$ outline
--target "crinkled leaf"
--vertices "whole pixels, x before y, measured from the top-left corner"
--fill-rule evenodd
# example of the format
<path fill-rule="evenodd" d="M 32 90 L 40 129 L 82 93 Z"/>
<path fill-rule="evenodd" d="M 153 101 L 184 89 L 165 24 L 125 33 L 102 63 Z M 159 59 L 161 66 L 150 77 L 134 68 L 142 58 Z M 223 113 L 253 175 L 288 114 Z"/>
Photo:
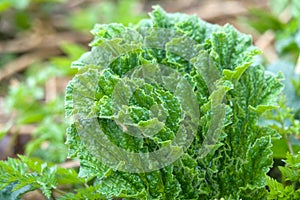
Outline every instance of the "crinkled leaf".
<path fill-rule="evenodd" d="M 136 27 L 128 28 L 118 24 L 96 25 L 93 31 L 95 37 L 91 51 L 83 55 L 74 65 L 82 69 L 71 82 L 66 95 L 66 115 L 81 113 L 78 120 L 67 130 L 69 155 L 80 159 L 80 176 L 93 181 L 98 193 L 107 198 L 142 199 L 256 199 L 266 199 L 266 174 L 272 164 L 271 137 L 275 137 L 275 131 L 267 127 L 258 126 L 258 121 L 262 113 L 276 106 L 276 100 L 282 88 L 279 78 L 265 73 L 263 67 L 253 65 L 253 57 L 261 52 L 252 46 L 252 37 L 240 33 L 228 24 L 222 27 L 204 22 L 195 16 L 190 16 L 179 13 L 169 14 L 159 7 L 155 7 L 154 11 L 150 14 L 151 19 L 142 21 Z M 110 158 L 111 163 L 121 158 L 129 157 L 128 152 L 142 154 L 168 146 L 181 133 L 186 133 L 191 127 L 182 128 L 187 119 L 199 112 L 199 119 L 190 121 L 197 124 L 194 137 L 179 159 L 161 168 L 151 171 L 136 173 L 121 170 L 122 162 L 117 165 L 108 163 L 105 159 Z M 113 151 L 104 153 L 106 142 Z M 166 75 L 164 69 L 157 66 L 163 66 L 173 72 Z M 189 137 L 184 137 L 175 144 L 184 142 Z M 143 166 L 141 162 L 135 161 L 136 167 Z M 167 160 L 163 157 L 156 160 Z M 195 95 L 196 102 L 191 98 Z M 172 150 L 180 152 L 178 148 Z"/>

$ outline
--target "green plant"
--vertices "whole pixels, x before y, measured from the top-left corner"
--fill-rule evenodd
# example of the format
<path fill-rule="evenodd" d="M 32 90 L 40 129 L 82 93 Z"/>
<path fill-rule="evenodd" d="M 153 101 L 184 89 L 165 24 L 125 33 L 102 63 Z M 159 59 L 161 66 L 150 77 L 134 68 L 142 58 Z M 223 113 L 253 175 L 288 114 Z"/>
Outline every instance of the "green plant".
<path fill-rule="evenodd" d="M 240 33 L 228 24 L 222 27 L 201 21 L 195 16 L 180 14 L 167 14 L 159 6 L 151 14 L 151 19 L 143 20 L 134 27 L 126 27 L 120 24 L 96 25 L 92 32 L 95 37 L 91 43 L 92 49 L 71 65 L 78 68 L 78 73 L 68 85 L 66 96 L 66 116 L 74 116 L 74 122 L 67 130 L 67 143 L 70 147 L 69 156 L 79 158 L 81 162 L 79 176 L 93 183 L 95 191 L 106 198 L 139 199 L 263 199 L 267 197 L 266 183 L 267 173 L 272 164 L 271 138 L 277 136 L 276 131 L 267 126 L 257 125 L 262 113 L 275 108 L 277 97 L 283 88 L 279 78 L 265 73 L 262 66 L 253 64 L 253 57 L 261 52 L 252 45 L 251 37 Z M 167 147 L 169 151 L 159 154 L 154 154 Z M 193 133 L 190 138 L 189 132 Z"/>
<path fill-rule="evenodd" d="M 286 163 L 284 167 L 279 167 L 280 170 L 282 174 L 282 179 L 281 183 L 269 177 L 267 181 L 270 192 L 268 199 L 299 199 L 300 197 L 300 181 L 299 183 L 300 177 L 300 154 L 292 155 L 288 153 L 286 157 L 285 163 Z"/>
<path fill-rule="evenodd" d="M 283 94 L 279 101 L 279 106 L 275 109 L 271 111 L 264 113 L 263 118 L 265 123 L 266 123 L 280 134 L 278 138 L 274 138 L 273 143 L 274 144 L 273 148 L 273 157 L 279 159 L 285 158 L 287 152 L 292 154 L 300 150 L 299 140 L 295 138 L 300 134 L 300 123 L 298 119 L 296 119 L 295 114 L 293 109 L 287 106 L 286 98 Z"/>
<path fill-rule="evenodd" d="M 279 58 L 266 65 L 267 70 L 276 73 L 281 72 L 285 78 L 281 80 L 284 85 L 284 96 L 281 97 L 280 106 L 273 112 L 268 112 L 265 117 L 274 129 L 275 128 L 282 136 L 278 141 L 278 138 L 273 141 L 274 146 L 273 149 L 275 157 L 279 159 L 285 158 L 287 152 L 293 153 L 299 151 L 299 141 L 297 137 L 300 128 L 299 121 L 300 105 L 299 103 L 300 99 L 299 92 L 300 90 L 299 85 L 300 83 L 298 74 L 296 74 L 296 68 L 299 64 L 300 40 L 299 5 L 299 1 L 287 0 L 280 1 L 276 0 L 270 0 L 270 12 L 265 12 L 265 10 L 256 10 L 255 12 L 251 12 L 252 16 L 247 19 L 248 23 L 259 32 L 263 33 L 267 31 L 273 31 L 275 35 L 274 47 Z"/>
<path fill-rule="evenodd" d="M 43 193 L 48 199 L 53 196 L 53 192 L 61 193 L 60 187 L 71 185 L 83 185 L 83 180 L 79 178 L 75 170 L 71 169 L 65 169 L 49 163 L 46 163 L 40 160 L 36 159 L 29 158 L 24 156 L 19 156 L 20 159 L 14 159 L 10 158 L 6 161 L 0 161 L 0 172 L 1 176 L 0 187 L 0 199 L 18 199 L 25 193 L 33 190 L 40 189 Z"/>
<path fill-rule="evenodd" d="M 270 9 L 272 12 L 266 12 L 261 10 L 257 12 L 249 19 L 250 25 L 260 32 L 273 31 L 275 34 L 274 46 L 279 60 L 275 60 L 267 65 L 267 69 L 275 73 L 281 72 L 284 76 L 282 82 L 285 87 L 279 102 L 279 107 L 272 111 L 266 112 L 263 116 L 262 123 L 267 123 L 280 134 L 279 137 L 272 139 L 273 147 L 272 147 L 275 163 L 270 173 L 271 178 L 268 178 L 267 184 L 270 191 L 268 199 L 299 199 L 299 174 L 299 156 L 300 144 L 299 140 L 300 128 L 300 115 L 299 76 L 296 72 L 296 68 L 299 64 L 300 43 L 299 36 L 300 31 L 299 16 L 300 7 L 299 1 L 289 0 L 277 1 L 279 0 L 270 0 Z M 285 167 L 281 166 L 283 158 L 285 161 Z"/>
<path fill-rule="evenodd" d="M 6 108 L 8 113 L 16 113 L 10 123 L 8 123 L 9 127 L 0 134 L 0 139 L 8 132 L 10 127 L 13 126 L 17 131 L 21 126 L 29 124 L 35 125 L 35 128 L 32 134 L 32 139 L 26 144 L 25 151 L 25 155 L 30 156 L 39 157 L 45 161 L 57 163 L 65 161 L 67 156 L 67 149 L 65 143 L 65 130 L 67 127 L 67 123 L 64 119 L 64 102 L 63 92 L 58 93 L 55 98 L 45 102 L 45 83 L 50 79 L 54 77 L 66 77 L 74 75 L 77 70 L 68 68 L 71 64 L 72 60 L 77 59 L 86 50 L 82 47 L 74 44 L 64 44 L 60 47 L 65 54 L 64 56 L 52 57 L 48 63 L 37 63 L 34 65 L 29 67 L 26 73 L 26 77 L 24 82 L 10 87 L 6 98 L 5 99 L 7 107 Z M 48 144 L 43 146 L 43 144 Z"/>
<path fill-rule="evenodd" d="M 300 6 L 300 2 L 296 0 L 270 0 L 270 6 L 272 11 L 277 15 L 282 14 L 282 13 L 285 9 L 289 9 L 289 13 L 294 17 L 299 17 Z"/>

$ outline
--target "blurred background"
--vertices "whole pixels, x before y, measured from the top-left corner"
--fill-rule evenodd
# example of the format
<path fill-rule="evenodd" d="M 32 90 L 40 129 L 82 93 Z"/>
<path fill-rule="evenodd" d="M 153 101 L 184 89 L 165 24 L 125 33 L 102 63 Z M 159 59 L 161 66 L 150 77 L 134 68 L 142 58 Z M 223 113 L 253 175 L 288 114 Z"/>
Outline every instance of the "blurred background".
<path fill-rule="evenodd" d="M 195 14 L 204 20 L 222 25 L 230 23 L 242 32 L 252 35 L 254 44 L 263 50 L 263 56 L 257 57 L 257 61 L 273 72 L 281 71 L 285 78 L 284 82 L 285 86 L 284 94 L 280 99 L 281 108 L 273 112 L 278 114 L 272 119 L 274 128 L 278 130 L 283 137 L 274 141 L 275 168 L 269 173 L 274 177 L 279 176 L 275 166 L 283 165 L 281 159 L 285 158 L 287 152 L 296 152 L 300 150 L 300 125 L 299 121 L 300 115 L 300 61 L 299 57 L 300 43 L 300 0 L 242 0 L 238 1 L 212 0 L 115 0 L 108 1 L 98 0 L 0 0 L 0 159 L 5 160 L 9 157 L 15 157 L 19 154 L 39 158 L 47 162 L 57 163 L 64 167 L 77 167 L 79 162 L 67 160 L 67 148 L 65 144 L 65 131 L 68 123 L 64 117 L 64 91 L 67 83 L 77 71 L 70 68 L 71 62 L 79 58 L 81 54 L 89 49 L 88 44 L 92 38 L 90 31 L 95 23 L 104 23 L 117 22 L 127 25 L 136 23 L 142 18 L 147 17 L 153 5 L 160 4 L 167 12 L 183 12 L 189 14 Z"/>

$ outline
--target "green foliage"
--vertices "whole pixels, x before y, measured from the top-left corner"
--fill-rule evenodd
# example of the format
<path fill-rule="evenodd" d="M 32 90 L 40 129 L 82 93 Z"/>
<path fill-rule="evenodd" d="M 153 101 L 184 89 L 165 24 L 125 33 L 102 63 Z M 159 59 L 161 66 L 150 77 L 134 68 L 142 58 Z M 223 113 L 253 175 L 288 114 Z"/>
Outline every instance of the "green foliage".
<path fill-rule="evenodd" d="M 31 0 L 19 0 L 21 1 L 13 0 L 2 0 L 0 4 L 0 12 L 1 12 L 11 7 L 19 9 L 24 9 L 29 5 L 30 1 Z"/>
<path fill-rule="evenodd" d="M 267 195 L 266 184 L 266 174 L 272 165 L 271 138 L 276 136 L 276 132 L 269 127 L 258 126 L 258 121 L 262 113 L 275 107 L 277 98 L 282 88 L 279 78 L 264 72 L 264 68 L 253 64 L 253 57 L 260 52 L 252 45 L 251 37 L 240 33 L 228 24 L 222 27 L 204 22 L 193 16 L 165 13 L 159 6 L 151 14 L 151 19 L 144 20 L 134 27 L 126 27 L 120 24 L 96 25 L 92 32 L 96 38 L 91 42 L 92 49 L 72 64 L 80 70 L 67 87 L 66 102 L 66 116 L 74 115 L 96 117 L 100 125 L 99 129 L 79 128 L 80 121 L 77 121 L 67 129 L 67 142 L 70 147 L 69 156 L 79 158 L 81 162 L 79 176 L 93 181 L 98 194 L 106 198 L 141 199 L 265 199 Z M 201 114 L 197 122 L 198 128 L 192 143 L 178 160 L 158 170 L 141 173 L 132 173 L 121 171 L 115 166 L 110 166 L 100 161 L 102 157 L 97 146 L 99 140 L 106 140 L 121 148 L 131 152 L 142 153 L 154 151 L 171 142 L 177 134 L 185 110 L 179 103 L 191 97 L 189 93 L 179 98 L 168 88 L 155 81 L 148 84 L 125 78 L 125 74 L 137 66 L 149 64 L 162 64 L 176 71 L 189 83 L 198 100 L 195 110 Z M 153 120 L 149 117 L 153 111 L 149 108 L 157 107 L 160 103 L 162 107 L 162 113 L 168 113 L 162 128 L 156 135 L 148 135 L 144 139 L 127 134 L 125 128 L 120 128 L 114 119 L 129 121 L 141 130 L 144 125 L 161 127 L 159 120 Z M 116 85 L 125 80 L 122 90 L 130 91 L 129 85 L 134 85 L 137 89 L 129 100 L 129 105 L 118 113 L 114 113 L 115 106 L 113 96 Z M 224 115 L 216 125 L 214 120 L 215 108 L 226 109 Z M 221 134 L 214 136 L 209 144 L 205 144 L 206 139 L 212 136 L 209 127 L 215 125 Z M 89 135 L 96 147 L 92 148 L 84 142 L 82 135 Z M 147 32 L 152 28 L 168 30 L 173 34 L 167 35 L 163 32 Z M 196 42 L 191 46 L 185 47 L 187 37 Z M 224 104 L 216 104 L 215 100 L 223 98 L 225 91 Z M 153 45 L 151 49 L 142 45 L 145 41 Z M 105 136 L 100 138 L 97 132 L 101 128 Z M 167 83 L 177 86 L 174 79 Z M 206 66 L 210 66 L 208 71 L 202 71 Z M 210 90 L 215 87 L 225 90 Z M 209 152 L 205 154 L 200 150 L 205 149 Z M 155 71 L 154 66 L 148 73 Z M 193 112 L 189 109 L 187 115 Z"/>
<path fill-rule="evenodd" d="M 267 182 L 270 192 L 267 199 L 300 199 L 299 180 L 299 153 L 294 155 L 294 152 L 298 152 L 300 149 L 299 135 L 300 131 L 300 115 L 299 76 L 295 72 L 296 65 L 299 65 L 300 42 L 300 37 L 299 33 L 300 28 L 299 17 L 300 5 L 298 0 L 270 0 L 270 7 L 272 14 L 261 10 L 257 16 L 266 16 L 260 18 L 263 23 L 254 23 L 258 21 L 259 17 L 256 17 L 254 22 L 250 17 L 250 22 L 257 31 L 264 32 L 271 29 L 275 34 L 275 47 L 279 57 L 279 59 L 267 66 L 267 69 L 275 73 L 281 72 L 284 76 L 282 82 L 285 86 L 284 93 L 280 98 L 279 105 L 275 110 L 265 113 L 261 122 L 267 124 L 279 133 L 281 137 L 273 138 L 273 147 L 274 157 L 279 160 L 286 158 L 285 163 L 286 163 L 285 167 L 274 165 L 272 171 L 276 171 L 277 167 L 280 170 L 282 177 L 277 173 L 273 178 L 268 178 Z M 276 23 L 281 25 L 276 27 Z M 285 21 L 283 22 L 283 15 Z"/>
<path fill-rule="evenodd" d="M 72 60 L 76 59 L 85 51 L 83 47 L 73 44 L 63 44 L 61 48 L 66 55 L 65 56 L 55 57 L 51 58 L 49 63 L 40 64 L 40 63 L 30 67 L 27 71 L 27 77 L 23 84 L 10 87 L 8 95 L 5 100 L 7 107 L 7 112 L 16 112 L 16 116 L 13 124 L 8 124 L 0 135 L 2 138 L 9 129 L 11 125 L 13 125 L 17 128 L 25 124 L 37 124 L 37 126 L 32 134 L 33 138 L 26 146 L 25 151 L 26 155 L 38 157 L 51 162 L 62 162 L 66 160 L 67 154 L 67 150 L 64 143 L 65 139 L 65 130 L 67 127 L 67 121 L 64 120 L 64 113 L 63 94 L 60 94 L 55 98 L 47 102 L 44 101 L 45 91 L 44 86 L 47 80 L 54 77 L 64 77 L 73 75 L 78 70 L 68 68 L 71 64 Z M 49 144 L 44 147 L 43 144 Z M 40 68 L 42 64 L 44 67 Z"/>
<path fill-rule="evenodd" d="M 281 60 L 285 60 L 291 62 L 289 63 L 295 64 L 297 60 L 299 55 L 300 45 L 300 24 L 299 22 L 300 4 L 298 0 L 270 0 L 270 8 L 272 12 L 267 12 L 263 9 L 258 9 L 250 10 L 250 16 L 244 21 L 256 30 L 261 33 L 271 30 L 275 32 L 275 46 Z M 283 12 L 288 16 L 285 22 L 280 18 Z"/>
<path fill-rule="evenodd" d="M 292 84 L 294 88 L 295 93 L 297 97 L 300 97 L 300 75 L 298 75 L 298 80 L 297 78 L 293 79 L 292 80 Z"/>
<path fill-rule="evenodd" d="M 282 183 L 280 183 L 275 180 L 269 177 L 267 181 L 270 192 L 268 199 L 299 199 L 300 197 L 300 181 L 299 183 L 300 177 L 300 155 L 299 153 L 294 155 L 288 154 L 287 154 L 285 162 L 286 163 L 284 167 L 279 167 L 280 170 L 282 174 Z"/>
<path fill-rule="evenodd" d="M 24 187 L 14 191 L 13 190 L 14 186 L 18 183 L 15 183 L 17 182 L 9 184 L 7 187 L 3 188 L 5 189 L 0 190 L 0 199 L 9 199 L 11 200 L 20 199 L 20 196 L 25 193 L 30 191 L 31 187 L 30 185 Z"/>
<path fill-rule="evenodd" d="M 281 22 L 275 14 L 268 12 L 262 9 L 250 9 L 249 12 L 250 13 L 249 18 L 247 18 L 246 22 L 252 27 L 260 33 L 263 33 L 268 30 L 275 30 L 275 31 L 284 29 L 285 24 Z"/>
<path fill-rule="evenodd" d="M 132 23 L 137 23 L 145 15 L 138 12 L 135 8 L 137 5 L 137 0 L 121 0 L 116 2 L 112 1 L 104 1 L 94 5 L 91 5 L 84 9 L 82 9 L 74 13 L 71 13 L 67 20 L 71 26 L 76 30 L 86 32 L 92 28 L 95 23 L 104 22 L 108 23 L 112 22 L 116 22 L 121 23 L 125 25 Z"/>
<path fill-rule="evenodd" d="M 286 106 L 282 102 L 282 107 L 290 107 L 293 111 L 293 113 L 296 113 L 300 108 L 299 102 L 300 100 L 300 96 L 297 95 L 298 92 L 297 87 L 298 82 L 297 81 L 297 76 L 295 73 L 295 66 L 291 63 L 285 60 L 280 60 L 276 62 L 269 65 L 268 66 L 268 70 L 275 73 L 281 72 L 284 76 L 284 78 L 281 82 L 285 85 L 284 92 L 286 100 Z"/>
<path fill-rule="evenodd" d="M 299 59 L 300 47 L 300 40 L 299 5 L 299 1 L 287 0 L 280 1 L 276 0 L 270 0 L 270 8 L 272 12 L 267 12 L 263 10 L 259 10 L 248 19 L 248 23 L 257 30 L 262 33 L 268 30 L 274 31 L 275 35 L 275 48 L 278 54 L 279 59 L 267 65 L 268 70 L 275 73 L 281 72 L 283 76 L 282 82 L 285 86 L 283 91 L 284 95 L 281 99 L 279 107 L 274 111 L 266 113 L 264 118 L 267 119 L 269 124 L 281 134 L 281 138 L 279 140 L 274 138 L 273 145 L 274 157 L 282 159 L 285 158 L 286 153 L 295 151 L 296 152 L 300 150 L 299 141 L 297 138 L 300 129 L 299 120 L 300 107 L 299 100 L 300 102 L 299 90 L 300 92 L 299 83 L 299 76 L 294 72 Z M 284 23 L 280 17 L 283 11 L 288 17 Z"/>
<path fill-rule="evenodd" d="M 78 69 L 70 68 L 71 62 L 77 59 L 80 55 L 86 51 L 82 46 L 74 44 L 62 44 L 60 47 L 63 55 L 52 57 L 43 62 L 36 63 L 26 69 L 25 74 L 21 73 L 17 75 L 17 80 L 21 79 L 21 82 L 10 86 L 5 98 L 5 102 L 7 113 L 14 113 L 13 119 L 6 124 L 0 132 L 0 141 L 13 126 L 18 131 L 20 127 L 26 124 L 31 124 L 35 126 L 31 139 L 25 146 L 25 155 L 31 157 L 37 157 L 43 160 L 43 161 L 23 157 L 19 160 L 9 158 L 7 162 L 1 162 L 4 168 L 0 170 L 1 181 L 0 182 L 0 199 L 20 199 L 21 195 L 32 190 L 41 189 L 48 198 L 50 193 L 58 194 L 66 194 L 60 198 L 68 199 L 88 199 L 93 198 L 98 199 L 102 198 L 100 194 L 95 193 L 98 187 L 89 186 L 83 187 L 81 179 L 76 178 L 80 181 L 80 186 L 72 180 L 78 175 L 72 170 L 75 174 L 71 174 L 66 170 L 45 162 L 61 163 L 67 160 L 67 147 L 64 143 L 65 141 L 65 131 L 67 127 L 67 121 L 64 117 L 64 95 L 60 94 L 55 98 L 45 102 L 45 85 L 48 80 L 52 78 L 62 77 L 66 79 L 76 73 Z M 12 41 L 16 38 L 23 39 L 31 34 L 47 33 L 50 29 L 50 35 L 66 31 L 74 33 L 79 30 L 84 32 L 97 22 L 102 21 L 115 21 L 126 24 L 138 21 L 142 15 L 136 11 L 137 1 L 131 0 L 130 1 L 124 0 L 116 2 L 107 1 L 95 2 L 76 2 L 64 0 L 0 0 L 0 16 L 1 24 L 7 24 L 0 31 L 0 39 L 4 41 L 8 39 Z M 6 64 L 13 61 L 19 55 L 16 53 L 5 53 L 1 55 L 0 68 Z M 5 90 L 8 86 L 5 81 L 4 86 L 1 85 L 1 96 L 3 92 L 2 86 Z M 43 25 L 45 23 L 47 26 L 46 30 L 41 30 L 39 25 Z M 34 162 L 39 168 L 34 168 L 30 165 Z M 67 192 L 75 190 L 76 194 Z M 21 180 L 20 182 L 12 181 L 16 179 Z M 59 24 L 57 24 L 57 17 L 59 17 Z M 21 52 L 22 55 L 28 52 Z M 17 164 L 21 167 L 16 168 Z M 2 179 L 3 176 L 8 179 Z"/>
<path fill-rule="evenodd" d="M 294 17 L 299 17 L 300 9 L 300 2 L 297 0 L 270 0 L 270 6 L 272 11 L 277 15 L 281 14 L 285 9 L 289 9 L 290 11 L 289 13 Z"/>
<path fill-rule="evenodd" d="M 90 186 L 76 191 L 78 193 L 69 193 L 65 195 L 60 197 L 59 200 L 68 200 L 72 199 L 81 200 L 85 200 L 89 199 L 106 200 L 106 198 L 104 196 L 97 192 L 98 188 L 99 187 Z"/>
<path fill-rule="evenodd" d="M 273 150 L 274 154 L 272 155 L 276 158 L 281 158 L 279 159 L 285 158 L 287 152 L 296 152 L 300 150 L 300 145 L 296 138 L 295 137 L 300 134 L 300 124 L 299 120 L 295 118 L 294 107 L 294 109 L 287 107 L 287 104 L 285 96 L 281 96 L 279 103 L 279 106 L 275 109 L 273 111 L 267 112 L 263 115 L 264 119 L 267 120 L 271 127 L 275 130 L 280 134 L 281 138 L 277 138 L 272 142 L 274 143 Z"/>
<path fill-rule="evenodd" d="M 276 49 L 281 57 L 281 59 L 285 59 L 289 61 L 294 64 L 295 64 L 299 55 L 300 47 L 300 28 L 299 17 L 297 18 L 292 18 L 289 22 L 285 24 L 284 29 L 276 33 L 276 40 L 275 45 Z"/>
<path fill-rule="evenodd" d="M 10 158 L 6 161 L 0 161 L 0 172 L 1 176 L 0 187 L 1 195 L 7 195 L 6 190 L 12 192 L 11 197 L 15 199 L 19 198 L 23 193 L 34 190 L 40 189 L 47 198 L 50 198 L 52 191 L 56 189 L 58 185 L 65 185 L 70 184 L 72 185 L 82 183 L 82 180 L 78 178 L 77 173 L 72 169 L 68 169 L 60 168 L 54 165 L 48 164 L 40 160 L 30 158 L 23 156 L 19 156 L 20 159 L 14 159 Z"/>

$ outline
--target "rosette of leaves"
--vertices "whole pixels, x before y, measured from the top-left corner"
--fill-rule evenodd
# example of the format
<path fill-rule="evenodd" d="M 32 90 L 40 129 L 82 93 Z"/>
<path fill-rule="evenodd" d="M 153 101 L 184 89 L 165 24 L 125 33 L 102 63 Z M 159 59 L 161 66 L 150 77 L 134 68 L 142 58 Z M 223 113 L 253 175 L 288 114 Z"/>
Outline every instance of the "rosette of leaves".
<path fill-rule="evenodd" d="M 127 27 L 117 24 L 96 25 L 92 31 L 95 37 L 91 44 L 91 51 L 84 54 L 80 59 L 73 63 L 73 67 L 78 68 L 78 73 L 68 85 L 66 96 L 66 116 L 74 116 L 74 122 L 67 130 L 67 143 L 70 147 L 68 156 L 79 158 L 81 163 L 79 175 L 97 187 L 97 192 L 108 199 L 221 199 L 266 199 L 266 174 L 272 165 L 271 138 L 277 135 L 271 128 L 259 126 L 257 122 L 264 111 L 272 109 L 276 106 L 276 99 L 282 88 L 279 78 L 267 73 L 266 74 L 263 67 L 253 64 L 253 57 L 261 52 L 252 45 L 252 37 L 240 33 L 230 25 L 220 26 L 210 24 L 192 16 L 179 13 L 169 15 L 159 7 L 155 7 L 150 19 L 143 20 L 135 26 Z M 157 151 L 170 143 L 177 135 L 186 119 L 193 112 L 199 112 L 199 118 L 196 118 L 193 139 L 186 147 L 181 155 L 177 160 L 152 171 L 136 172 L 121 170 L 124 164 L 110 165 L 105 162 L 105 154 L 101 154 L 97 146 L 104 140 L 123 150 L 140 154 Z M 180 94 L 171 89 L 180 87 L 181 80 L 186 80 L 193 93 Z M 191 107 L 181 105 L 186 102 L 194 96 L 198 105 Z M 165 75 L 156 66 L 164 65 L 173 72 Z M 140 66 L 148 66 L 145 71 L 132 71 Z M 97 126 L 86 123 L 91 119 L 96 120 Z M 144 133 L 143 138 L 136 134 L 135 130 L 149 130 L 137 132 Z M 118 152 L 111 152 L 110 156 L 118 158 Z M 147 74 L 135 79 L 134 74 Z M 152 128 L 158 130 L 156 134 L 151 133 Z M 162 81 L 152 77 L 161 77 Z M 191 99 L 190 104 L 194 103 Z"/>

